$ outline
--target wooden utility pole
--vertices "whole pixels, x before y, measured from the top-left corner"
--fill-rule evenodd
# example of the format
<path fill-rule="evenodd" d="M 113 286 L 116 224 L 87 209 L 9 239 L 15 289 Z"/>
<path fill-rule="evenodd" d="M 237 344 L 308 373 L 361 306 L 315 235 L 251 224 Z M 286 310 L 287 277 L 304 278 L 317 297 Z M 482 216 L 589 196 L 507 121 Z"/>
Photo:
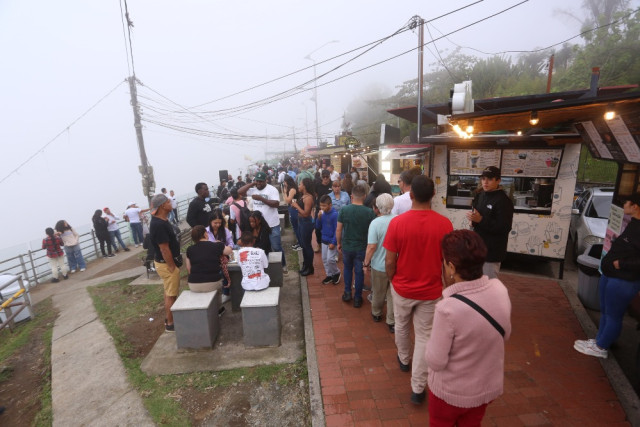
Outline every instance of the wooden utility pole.
<path fill-rule="evenodd" d="M 153 168 L 149 165 L 144 145 L 138 100 L 137 97 L 137 91 L 135 74 L 127 79 L 130 87 L 131 101 L 134 117 L 134 125 L 136 132 L 137 142 L 140 156 L 141 164 L 139 168 L 142 178 L 143 193 L 147 198 L 150 206 L 150 203 L 155 191 L 155 184 L 153 172 Z"/>
<path fill-rule="evenodd" d="M 554 63 L 554 54 L 552 54 L 549 61 L 548 74 L 548 79 L 547 84 L 546 93 L 550 93 L 551 89 L 552 75 Z"/>
<path fill-rule="evenodd" d="M 416 15 L 415 19 L 418 26 L 419 33 L 418 60 L 418 90 L 417 123 L 417 142 L 420 143 L 422 134 L 422 117 L 423 95 L 423 60 L 424 38 L 424 20 L 420 17 Z"/>

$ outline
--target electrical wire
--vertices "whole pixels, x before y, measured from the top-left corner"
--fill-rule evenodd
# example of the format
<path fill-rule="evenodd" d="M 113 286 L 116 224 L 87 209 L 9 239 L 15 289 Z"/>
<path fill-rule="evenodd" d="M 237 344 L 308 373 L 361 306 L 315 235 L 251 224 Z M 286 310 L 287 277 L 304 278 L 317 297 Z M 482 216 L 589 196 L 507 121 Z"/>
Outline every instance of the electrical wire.
<path fill-rule="evenodd" d="M 426 27 L 429 34 L 429 36 L 433 43 L 433 45 L 437 53 L 436 61 L 439 57 L 439 61 L 444 68 L 448 73 L 450 77 L 453 82 L 459 81 L 462 80 L 458 77 L 453 75 L 451 71 L 447 66 L 436 44 L 435 43 L 433 36 L 429 28 L 430 24 L 426 23 L 425 22 L 425 27 Z"/>
<path fill-rule="evenodd" d="M 0 185 L 12 175 L 20 170 L 24 166 L 37 156 L 38 154 L 43 153 L 46 148 L 56 140 L 64 133 L 69 131 L 69 129 L 96 107 L 110 95 L 118 89 L 125 81 L 119 83 L 105 95 L 78 117 L 68 125 L 66 127 L 29 157 L 10 172 L 6 176 L 0 180 Z"/>
<path fill-rule="evenodd" d="M 640 12 L 640 8 L 637 8 L 629 13 L 620 17 L 620 18 L 607 24 L 603 24 L 581 32 L 560 42 L 555 43 L 545 47 L 531 50 L 507 50 L 499 52 L 486 52 L 479 49 L 467 46 L 462 46 L 456 43 L 444 36 L 448 41 L 459 48 L 471 50 L 486 55 L 499 55 L 511 53 L 536 53 L 550 49 L 566 43 L 576 38 L 581 37 L 591 32 L 617 24 L 621 22 L 626 18 L 636 13 Z M 434 26 L 432 25 L 439 33 L 444 34 Z"/>
<path fill-rule="evenodd" d="M 124 14 L 122 6 L 122 1 L 119 1 L 120 10 L 121 14 L 121 18 L 123 33 L 123 37 L 124 41 L 125 51 L 127 62 L 128 75 L 131 75 L 131 67 L 129 59 L 129 53 L 127 43 L 127 38 L 124 20 Z"/>
<path fill-rule="evenodd" d="M 129 47 L 131 59 L 131 65 L 132 75 L 135 76 L 135 72 L 134 59 L 132 44 L 131 37 L 131 30 L 134 26 L 132 21 L 130 20 L 129 15 L 128 9 L 127 0 L 122 0 L 124 1 L 125 11 L 125 17 L 127 21 L 127 29 L 128 33 Z"/>
<path fill-rule="evenodd" d="M 315 65 L 311 65 L 276 78 L 264 82 L 245 89 L 201 104 L 195 105 L 189 108 L 197 108 L 242 94 L 258 88 L 275 82 L 312 68 Z M 317 66 L 360 50 L 383 41 L 387 39 L 387 36 L 340 54 L 314 64 Z M 463 10 L 482 2 L 485 0 L 478 0 L 466 5 L 445 13 L 424 22 L 429 23 Z M 407 31 L 410 31 L 412 28 L 406 27 L 397 34 Z"/>

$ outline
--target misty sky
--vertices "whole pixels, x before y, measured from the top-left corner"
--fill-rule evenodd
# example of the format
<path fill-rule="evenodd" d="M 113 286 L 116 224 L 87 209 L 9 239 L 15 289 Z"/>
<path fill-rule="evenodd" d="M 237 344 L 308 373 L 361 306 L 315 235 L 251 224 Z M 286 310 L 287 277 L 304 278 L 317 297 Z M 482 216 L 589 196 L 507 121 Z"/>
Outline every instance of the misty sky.
<path fill-rule="evenodd" d="M 238 107 L 295 88 L 313 78 L 312 68 L 242 94 L 209 104 L 209 102 L 313 65 L 305 56 L 317 49 L 312 58 L 321 61 L 379 40 L 403 28 L 416 13 L 428 20 L 461 7 L 474 1 L 325 1 L 321 2 L 248 0 L 241 3 L 199 0 L 129 0 L 135 72 L 144 87 L 139 88 L 144 117 L 169 125 L 197 129 L 203 137 L 144 122 L 144 138 L 150 164 L 154 167 L 157 187 L 174 188 L 179 195 L 192 193 L 196 181 L 218 184 L 218 169 L 227 169 L 235 175 L 246 170 L 245 155 L 257 160 L 263 157 L 266 146 L 271 151 L 293 148 L 294 127 L 299 149 L 309 139 L 315 144 L 315 113 L 311 90 L 252 110 L 236 112 L 232 117 L 221 115 L 220 110 Z M 107 206 L 120 213 L 131 200 L 145 206 L 138 170 L 139 160 L 127 85 L 122 83 L 129 74 L 119 1 L 87 1 L 1 0 L 0 5 L 0 48 L 2 59 L 0 118 L 2 218 L 4 224 L 0 249 L 44 236 L 44 228 L 63 218 L 73 225 L 88 224 L 95 209 Z M 578 21 L 557 13 L 557 7 L 581 15 L 580 0 L 531 0 L 499 16 L 435 42 L 443 57 L 458 45 L 490 52 L 533 49 L 558 43 L 581 32 Z M 417 54 L 413 52 L 318 88 L 319 120 L 324 138 L 339 132 L 342 115 L 350 102 L 375 86 L 391 93 L 398 85 L 417 76 Z M 417 47 L 417 31 L 404 31 L 318 81 L 319 85 Z M 434 39 L 520 2 L 520 0 L 487 0 L 429 24 Z M 361 50 L 317 66 L 318 76 L 359 54 Z M 115 91 L 71 127 L 67 127 L 115 87 Z M 437 59 L 425 50 L 425 69 Z M 9 173 L 35 154 L 16 174 Z M 181 108 L 204 104 L 191 113 Z M 585 70 L 585 88 L 588 84 L 589 70 Z"/>

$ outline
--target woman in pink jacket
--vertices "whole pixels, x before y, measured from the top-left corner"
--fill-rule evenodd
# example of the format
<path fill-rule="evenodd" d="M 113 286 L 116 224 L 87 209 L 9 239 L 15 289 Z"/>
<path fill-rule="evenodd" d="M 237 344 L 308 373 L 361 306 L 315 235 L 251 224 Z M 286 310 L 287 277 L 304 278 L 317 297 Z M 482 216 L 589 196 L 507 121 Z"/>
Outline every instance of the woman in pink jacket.
<path fill-rule="evenodd" d="M 487 252 L 486 246 L 478 234 L 468 230 L 455 230 L 442 239 L 444 298 L 436 304 L 432 333 L 425 350 L 425 357 L 428 365 L 429 411 L 430 426 L 480 426 L 488 404 L 503 393 L 504 365 L 504 343 L 511 333 L 510 313 L 511 305 L 506 287 L 497 279 L 490 279 L 482 274 L 482 268 Z"/>

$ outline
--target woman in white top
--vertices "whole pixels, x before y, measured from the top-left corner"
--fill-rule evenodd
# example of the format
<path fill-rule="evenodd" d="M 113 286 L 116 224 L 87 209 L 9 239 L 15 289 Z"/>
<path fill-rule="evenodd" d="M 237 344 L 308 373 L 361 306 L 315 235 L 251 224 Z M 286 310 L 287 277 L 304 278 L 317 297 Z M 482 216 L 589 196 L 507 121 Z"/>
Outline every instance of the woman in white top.
<path fill-rule="evenodd" d="M 86 264 L 81 251 L 78 233 L 64 220 L 60 220 L 55 225 L 56 234 L 60 236 L 64 244 L 64 248 L 68 261 L 70 273 L 75 273 L 78 268 L 81 272 L 86 270 Z"/>

